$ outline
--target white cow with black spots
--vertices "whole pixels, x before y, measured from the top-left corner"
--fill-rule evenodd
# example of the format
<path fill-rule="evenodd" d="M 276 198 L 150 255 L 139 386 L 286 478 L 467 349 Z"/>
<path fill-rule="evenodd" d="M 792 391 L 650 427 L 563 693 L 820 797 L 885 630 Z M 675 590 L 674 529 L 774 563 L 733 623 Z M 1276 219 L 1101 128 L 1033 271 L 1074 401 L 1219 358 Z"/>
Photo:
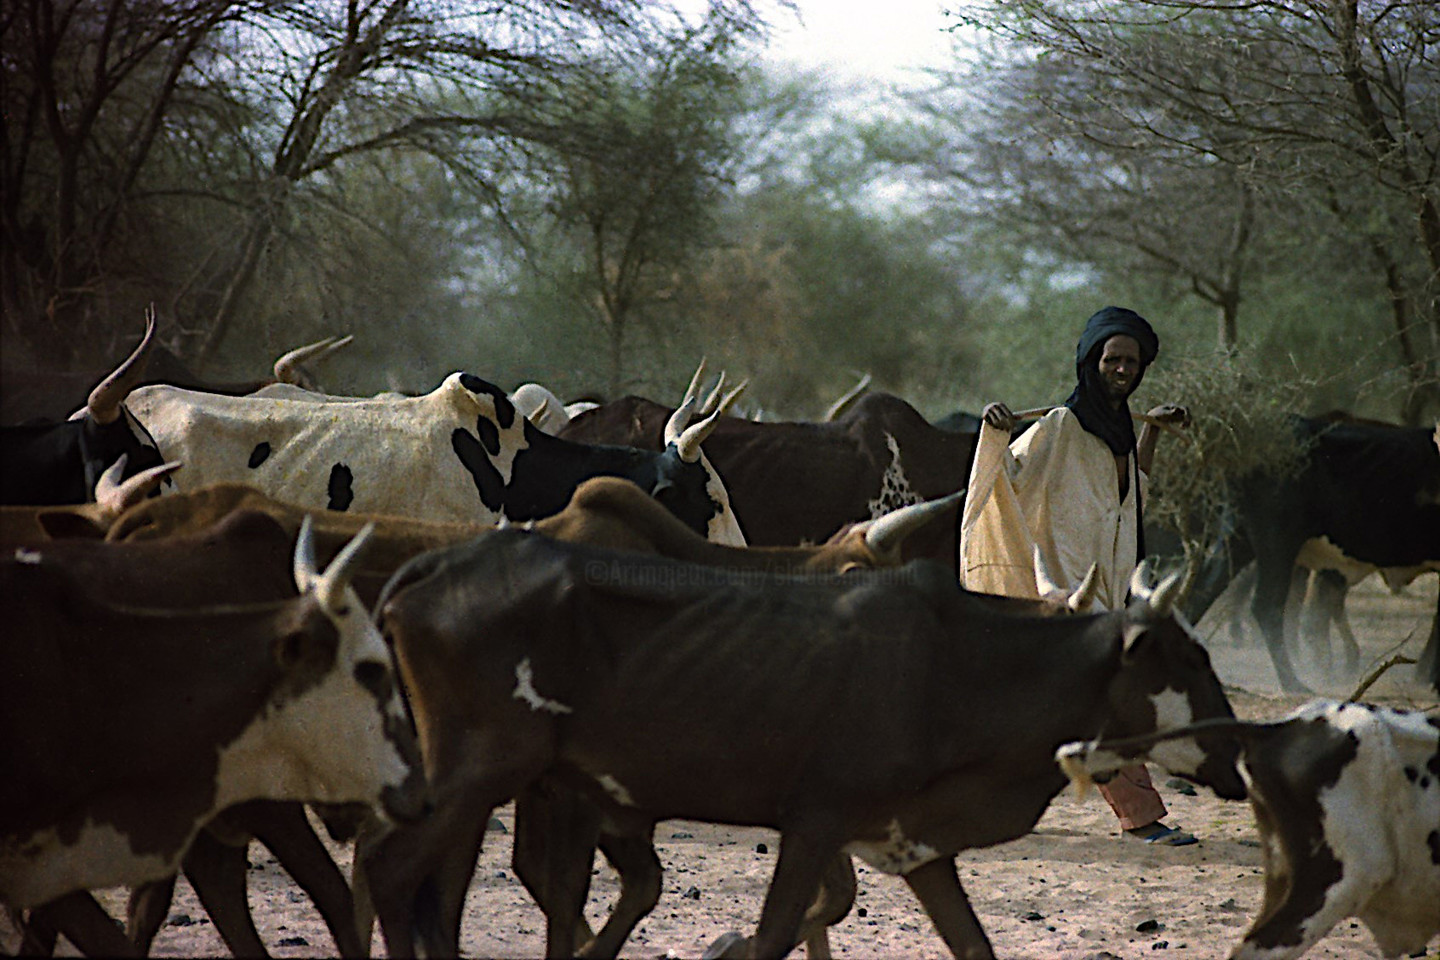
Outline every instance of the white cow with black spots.
<path fill-rule="evenodd" d="M 581 481 L 599 475 L 625 477 L 643 488 L 697 533 L 718 542 L 742 546 L 746 541 L 731 509 L 726 488 L 699 448 L 720 413 L 692 425 L 693 393 L 664 427 L 663 448 L 657 451 L 578 443 L 550 437 L 520 415 L 503 390 L 469 373 L 453 373 L 432 393 L 417 397 L 348 398 L 348 402 L 315 402 L 325 397 L 255 396 L 232 397 L 158 385 L 133 390 L 128 406 L 164 456 L 186 464 L 174 482 L 186 490 L 228 481 L 248 484 L 277 499 L 302 507 L 397 515 L 432 521 L 482 523 L 538 519 L 561 511 Z"/>
<path fill-rule="evenodd" d="M 1099 779 L 1144 755 L 1164 765 L 1169 745 L 1200 732 L 1233 736 L 1242 749 L 1242 768 L 1264 849 L 1266 890 L 1259 915 L 1232 955 L 1233 960 L 1283 960 L 1300 956 L 1347 916 L 1364 921 L 1386 958 L 1423 951 L 1440 930 L 1440 716 L 1418 712 L 1320 700 L 1306 705 L 1282 720 L 1266 723 L 1222 720 L 1125 740 L 1068 744 L 1057 753 L 1062 767 L 1076 780 Z"/>

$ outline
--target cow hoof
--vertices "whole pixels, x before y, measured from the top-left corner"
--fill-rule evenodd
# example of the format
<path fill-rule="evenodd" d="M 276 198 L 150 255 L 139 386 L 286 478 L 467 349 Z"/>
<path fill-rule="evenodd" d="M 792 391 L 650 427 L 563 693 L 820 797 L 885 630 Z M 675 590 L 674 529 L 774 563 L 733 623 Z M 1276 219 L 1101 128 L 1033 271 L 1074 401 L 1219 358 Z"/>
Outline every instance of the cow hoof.
<path fill-rule="evenodd" d="M 720 936 L 709 945 L 702 955 L 702 960 L 721 960 L 721 958 L 744 958 L 749 939 L 732 930 Z"/>

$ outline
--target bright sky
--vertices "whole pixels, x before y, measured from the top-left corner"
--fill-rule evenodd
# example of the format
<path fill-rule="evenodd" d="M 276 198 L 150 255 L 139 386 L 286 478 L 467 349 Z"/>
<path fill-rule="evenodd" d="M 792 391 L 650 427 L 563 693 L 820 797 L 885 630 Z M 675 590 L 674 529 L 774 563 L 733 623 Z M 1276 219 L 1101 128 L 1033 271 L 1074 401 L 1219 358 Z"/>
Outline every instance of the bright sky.
<path fill-rule="evenodd" d="M 955 21 L 942 15 L 945 0 L 797 0 L 802 22 L 788 12 L 776 11 L 771 19 L 775 27 L 769 53 L 777 59 L 791 60 L 809 67 L 822 67 L 838 76 L 872 77 L 886 82 L 907 80 L 907 73 L 919 67 L 947 65 L 951 61 L 950 40 L 943 28 Z"/>

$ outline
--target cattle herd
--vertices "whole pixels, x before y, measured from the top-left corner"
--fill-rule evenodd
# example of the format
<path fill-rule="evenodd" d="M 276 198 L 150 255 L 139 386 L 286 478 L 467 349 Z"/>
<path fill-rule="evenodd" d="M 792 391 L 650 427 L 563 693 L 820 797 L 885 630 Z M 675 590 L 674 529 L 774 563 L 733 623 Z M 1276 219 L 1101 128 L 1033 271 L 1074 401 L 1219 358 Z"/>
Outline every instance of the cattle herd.
<path fill-rule="evenodd" d="M 932 424 L 899 397 L 855 390 L 818 422 L 770 423 L 728 414 L 741 388 L 704 390 L 703 365 L 676 408 L 639 398 L 568 407 L 538 384 L 510 392 L 462 371 L 423 396 L 323 394 L 304 368 L 337 340 L 281 358 L 273 381 L 223 387 L 145 374 L 155 338 L 152 315 L 139 347 L 84 396 L 44 398 L 73 414 L 4 427 L 0 452 L 0 573 L 6 628 L 0 643 L 0 896 L 21 939 L 0 949 L 49 955 L 62 934 L 87 955 L 145 955 L 183 870 L 235 955 L 265 955 L 246 900 L 246 845 L 259 838 L 314 900 L 343 956 L 368 955 L 377 919 L 388 956 L 457 955 L 464 902 L 493 810 L 514 802 L 513 869 L 544 914 L 547 955 L 615 957 L 660 896 L 654 826 L 672 817 L 778 830 L 781 849 L 754 929 L 695 946 L 710 956 L 828 955 L 827 929 L 849 914 L 856 891 L 852 857 L 903 879 L 957 958 L 994 955 L 956 872 L 955 854 L 1028 834 L 1066 782 L 1099 780 L 1144 759 L 1252 807 L 1265 858 L 1265 901 L 1233 957 L 1297 957 L 1348 915 L 1365 922 L 1386 957 L 1423 951 L 1440 930 L 1440 715 L 1318 700 L 1270 724 L 1238 720 L 1180 604 L 1193 579 L 1137 571 L 1125 609 L 1091 613 L 1086 590 L 1029 602 L 966 592 L 955 581 L 956 522 L 979 424 L 963 414 Z M 1298 478 L 1236 483 L 1234 537 L 1211 553 L 1212 564 L 1255 558 L 1255 608 L 1280 685 L 1302 691 L 1283 636 L 1284 595 L 1296 565 L 1405 580 L 1440 568 L 1440 431 L 1296 418 L 1310 451 Z M 618 870 L 620 895 L 598 931 L 583 916 L 596 849 Z M 355 852 L 347 879 L 314 832 L 311 813 Z M 109 917 L 90 891 L 130 888 L 125 922 Z M 1416 682 L 1440 695 L 1433 631 Z"/>

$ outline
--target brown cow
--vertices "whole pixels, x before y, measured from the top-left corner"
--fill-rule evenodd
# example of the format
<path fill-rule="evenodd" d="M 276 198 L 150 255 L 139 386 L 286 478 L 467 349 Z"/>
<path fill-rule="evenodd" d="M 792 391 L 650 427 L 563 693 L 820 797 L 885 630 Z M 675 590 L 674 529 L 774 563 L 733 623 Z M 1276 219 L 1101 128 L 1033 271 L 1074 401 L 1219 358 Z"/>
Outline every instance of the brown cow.
<path fill-rule="evenodd" d="M 389 652 L 348 584 L 348 569 L 366 537 L 362 534 L 320 575 L 307 530 L 281 568 L 292 567 L 299 596 L 289 600 L 202 608 L 137 607 L 117 604 L 105 595 L 137 572 L 127 561 L 71 565 L 52 544 L 20 549 L 0 560 L 7 640 L 0 648 L 0 716 L 6 772 L 0 791 L 0 901 L 13 910 L 37 909 L 95 887 L 142 883 L 172 873 L 200 827 L 220 810 L 256 798 L 372 803 L 398 819 L 412 819 L 422 811 L 423 778 L 395 685 Z M 174 547 L 168 568 L 188 568 L 203 561 L 203 553 Z M 308 733 L 318 727 L 328 731 L 323 743 Z"/>

